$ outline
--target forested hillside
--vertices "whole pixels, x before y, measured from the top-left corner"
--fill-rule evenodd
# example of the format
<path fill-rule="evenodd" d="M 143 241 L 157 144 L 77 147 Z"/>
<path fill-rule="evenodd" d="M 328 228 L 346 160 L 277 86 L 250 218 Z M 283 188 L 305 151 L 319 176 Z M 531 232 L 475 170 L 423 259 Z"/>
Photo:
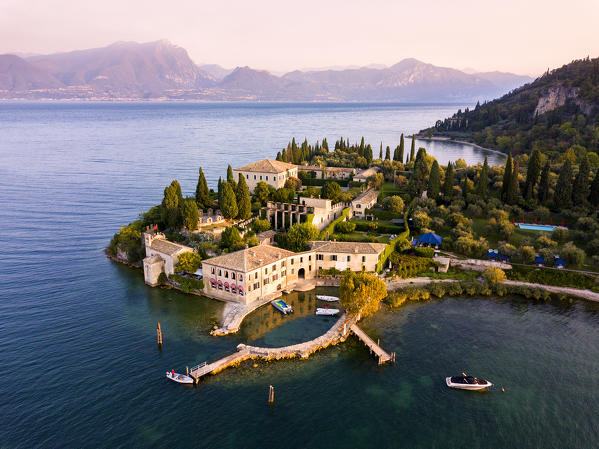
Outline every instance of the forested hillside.
<path fill-rule="evenodd" d="M 571 148 L 578 153 L 585 150 L 596 152 L 599 144 L 599 58 L 591 59 L 587 58 L 574 61 L 560 68 L 547 72 L 532 83 L 523 86 L 498 99 L 483 104 L 479 104 L 472 110 L 459 111 L 451 117 L 444 120 L 438 120 L 434 127 L 421 131 L 425 135 L 442 135 L 469 140 L 483 146 L 514 154 L 528 153 L 537 148 L 547 154 L 556 156 Z"/>

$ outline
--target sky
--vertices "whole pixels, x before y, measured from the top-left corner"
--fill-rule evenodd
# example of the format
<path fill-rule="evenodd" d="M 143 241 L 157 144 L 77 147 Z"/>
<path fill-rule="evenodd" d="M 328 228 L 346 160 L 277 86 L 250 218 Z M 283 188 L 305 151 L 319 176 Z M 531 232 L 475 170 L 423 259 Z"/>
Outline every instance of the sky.
<path fill-rule="evenodd" d="M 215 63 L 228 68 L 245 66 L 279 72 L 305 68 L 377 64 L 391 65 L 409 56 L 440 66 L 483 71 L 499 70 L 534 76 L 575 59 L 599 56 L 599 0 L 570 0 L 566 2 L 553 0 L 409 0 L 292 0 L 248 0 L 242 1 L 222 0 L 162 1 L 150 0 L 0 0 L 0 53 L 29 53 L 42 54 L 105 46 L 117 41 L 149 42 L 164 39 L 185 48 L 196 63 Z"/>

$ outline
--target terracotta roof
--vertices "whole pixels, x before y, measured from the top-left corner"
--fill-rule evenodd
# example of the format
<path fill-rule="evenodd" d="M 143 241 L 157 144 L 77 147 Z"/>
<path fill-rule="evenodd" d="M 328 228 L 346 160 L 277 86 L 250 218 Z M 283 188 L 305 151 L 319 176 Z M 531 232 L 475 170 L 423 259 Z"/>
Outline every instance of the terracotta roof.
<path fill-rule="evenodd" d="M 319 252 L 332 253 L 364 254 L 378 254 L 382 252 L 386 245 L 382 243 L 352 242 L 319 241 L 313 241 L 311 245 L 312 250 Z"/>
<path fill-rule="evenodd" d="M 359 172 L 354 178 L 358 177 L 362 178 L 366 178 L 370 176 L 380 172 L 381 171 L 379 167 L 370 167 Z"/>
<path fill-rule="evenodd" d="M 203 263 L 209 264 L 223 268 L 239 271 L 246 273 L 253 270 L 276 262 L 284 258 L 297 254 L 271 245 L 260 245 L 254 247 L 245 249 L 231 253 L 204 260 Z"/>
<path fill-rule="evenodd" d="M 352 202 L 369 202 L 378 197 L 378 191 L 377 191 L 373 189 L 368 189 L 357 196 Z"/>
<path fill-rule="evenodd" d="M 244 171 L 266 173 L 279 173 L 284 172 L 288 170 L 296 168 L 296 166 L 292 164 L 287 163 L 270 159 L 265 159 L 260 161 L 254 162 L 241 167 L 234 169 L 240 171 Z"/>
<path fill-rule="evenodd" d="M 192 248 L 172 242 L 168 241 L 164 239 L 160 238 L 161 239 L 155 239 L 151 242 L 150 248 L 157 251 L 171 256 L 182 250 L 192 251 Z"/>

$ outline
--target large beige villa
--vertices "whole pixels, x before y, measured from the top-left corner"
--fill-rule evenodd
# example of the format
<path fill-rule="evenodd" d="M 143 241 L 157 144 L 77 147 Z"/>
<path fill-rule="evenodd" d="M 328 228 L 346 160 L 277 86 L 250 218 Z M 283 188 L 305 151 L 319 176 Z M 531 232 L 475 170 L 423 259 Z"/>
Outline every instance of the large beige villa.
<path fill-rule="evenodd" d="M 270 159 L 266 159 L 251 163 L 233 170 L 235 180 L 241 174 L 246 180 L 250 192 L 253 192 L 258 183 L 262 181 L 270 185 L 276 189 L 284 187 L 285 183 L 289 177 L 298 177 L 298 170 L 296 165 Z"/>
<path fill-rule="evenodd" d="M 386 245 L 379 243 L 342 242 L 326 241 L 313 241 L 311 245 L 311 249 L 302 253 L 296 253 L 268 245 L 261 245 L 208 259 L 202 261 L 202 270 L 204 278 L 204 294 L 213 298 L 249 304 L 265 296 L 288 289 L 299 280 L 314 278 L 321 269 L 336 268 L 340 270 L 350 269 L 356 271 L 374 271 Z"/>

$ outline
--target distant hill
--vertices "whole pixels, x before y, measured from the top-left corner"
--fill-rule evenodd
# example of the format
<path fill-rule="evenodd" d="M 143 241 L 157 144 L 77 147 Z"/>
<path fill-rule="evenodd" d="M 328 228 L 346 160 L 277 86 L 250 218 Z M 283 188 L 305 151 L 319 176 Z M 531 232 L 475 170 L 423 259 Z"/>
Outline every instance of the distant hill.
<path fill-rule="evenodd" d="M 531 83 L 525 85 L 495 100 L 477 106 L 472 110 L 459 111 L 452 116 L 443 120 L 438 120 L 434 127 L 420 131 L 421 135 L 431 135 L 455 137 L 470 140 L 483 146 L 517 154 L 538 148 L 547 153 L 560 153 L 574 146 L 577 151 L 598 151 L 599 144 L 599 58 L 592 59 L 588 58 L 574 61 L 557 69 L 548 72 Z M 505 78 L 507 74 L 499 74 Z"/>
<path fill-rule="evenodd" d="M 439 67 L 413 59 L 406 59 L 390 67 L 371 65 L 367 67 L 333 70 L 295 71 L 280 76 L 246 67 L 229 70 L 214 64 L 195 65 L 184 49 L 163 40 L 149 43 L 119 42 L 106 47 L 57 54 L 32 56 L 24 59 L 13 55 L 5 55 L 0 70 L 0 98 L 141 99 L 255 100 L 262 101 L 369 101 L 422 102 L 471 102 L 494 98 L 532 79 L 526 77 L 496 72 L 485 74 L 468 74 L 455 69 Z"/>

